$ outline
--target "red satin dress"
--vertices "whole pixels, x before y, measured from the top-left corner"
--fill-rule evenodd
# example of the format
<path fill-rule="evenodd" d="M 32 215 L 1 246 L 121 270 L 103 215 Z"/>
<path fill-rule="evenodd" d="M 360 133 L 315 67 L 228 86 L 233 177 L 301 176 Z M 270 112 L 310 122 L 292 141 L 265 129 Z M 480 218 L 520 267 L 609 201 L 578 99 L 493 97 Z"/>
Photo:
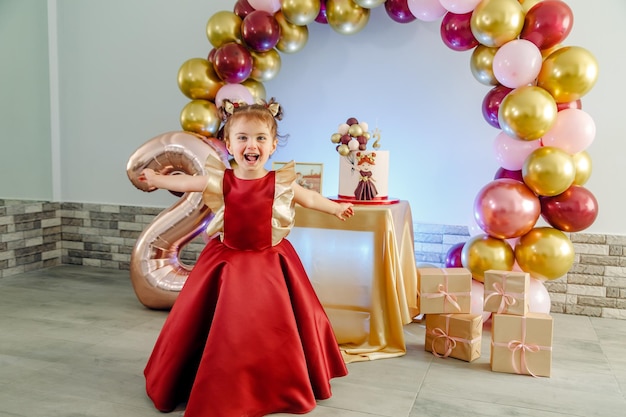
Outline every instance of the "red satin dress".
<path fill-rule="evenodd" d="M 205 201 L 215 215 L 208 229 L 222 230 L 221 237 L 213 238 L 203 250 L 168 316 L 145 369 L 147 393 L 157 409 L 167 413 L 186 401 L 185 417 L 258 417 L 273 413 L 307 413 L 315 407 L 317 400 L 331 397 L 330 378 L 347 375 L 347 371 L 330 324 L 297 254 L 291 244 L 283 238 L 293 224 L 293 192 L 289 186 L 296 177 L 292 166 L 270 172 L 263 178 L 252 180 L 237 179 L 231 170 L 218 169 L 221 163 L 213 161 L 219 178 L 204 191 Z"/>

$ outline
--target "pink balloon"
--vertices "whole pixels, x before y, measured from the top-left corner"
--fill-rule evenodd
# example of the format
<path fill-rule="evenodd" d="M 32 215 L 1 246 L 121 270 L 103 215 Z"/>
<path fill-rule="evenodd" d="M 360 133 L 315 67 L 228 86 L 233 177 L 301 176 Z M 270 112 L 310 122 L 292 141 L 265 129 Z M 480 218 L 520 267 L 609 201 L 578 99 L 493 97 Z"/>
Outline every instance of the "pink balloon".
<path fill-rule="evenodd" d="M 276 13 L 281 7 L 281 0 L 248 0 L 248 3 L 256 10 L 263 10 L 272 14 Z"/>
<path fill-rule="evenodd" d="M 505 132 L 501 132 L 495 138 L 493 147 L 496 160 L 500 166 L 508 170 L 514 171 L 521 170 L 524 164 L 524 162 L 531 153 L 542 146 L 541 139 L 530 141 L 522 140 L 508 136 Z"/>
<path fill-rule="evenodd" d="M 586 112 L 580 109 L 570 108 L 558 112 L 554 124 L 544 135 L 541 140 L 544 146 L 550 146 L 559 148 L 565 151 L 571 155 L 573 155 L 586 149 L 594 141 L 596 134 L 596 126 L 591 116 Z"/>
<path fill-rule="evenodd" d="M 439 0 L 440 4 L 447 10 L 453 13 L 459 14 L 463 14 L 467 13 L 472 12 L 481 0 Z"/>
<path fill-rule="evenodd" d="M 570 102 L 564 103 L 557 103 L 557 111 L 561 111 L 565 109 L 582 109 L 582 103 L 580 99 L 578 99 L 578 100 Z"/>
<path fill-rule="evenodd" d="M 446 256 L 445 265 L 446 268 L 453 268 L 462 267 L 461 256 L 462 249 L 465 243 L 466 242 L 460 242 L 451 246 L 447 252 Z"/>
<path fill-rule="evenodd" d="M 428 22 L 437 20 L 446 14 L 447 10 L 442 6 L 439 0 L 408 0 L 407 3 L 409 9 L 412 15 L 419 19 L 419 20 Z"/>
<path fill-rule="evenodd" d="M 501 239 L 508 239 L 521 236 L 529 232 L 535 225 L 541 213 L 541 208 L 539 199 L 529 187 L 525 184 L 513 179 L 498 179 L 487 184 L 478 193 L 474 201 L 474 214 L 477 224 L 490 236 Z"/>
<path fill-rule="evenodd" d="M 560 43 L 567 37 L 571 30 L 573 25 L 573 15 L 572 11 L 564 1 L 556 0 L 546 0 L 536 4 L 528 10 L 524 21 L 524 25 L 520 34 L 520 38 L 528 40 L 534 43 L 540 49 L 548 49 Z"/>
<path fill-rule="evenodd" d="M 531 277 L 529 283 L 529 312 L 550 314 L 551 309 L 551 302 L 550 295 L 548 291 L 543 282 L 537 279 Z"/>
<path fill-rule="evenodd" d="M 498 85 L 491 89 L 485 96 L 482 103 L 482 114 L 486 121 L 492 126 L 499 129 L 500 127 L 498 115 L 500 105 L 505 96 L 514 89 L 501 85 Z"/>
<path fill-rule="evenodd" d="M 492 66 L 494 75 L 498 82 L 506 87 L 515 88 L 531 84 L 537 77 L 540 71 L 543 62 L 541 52 L 537 46 L 528 40 L 521 39 L 517 39 L 508 42 L 500 47 L 494 55 Z"/>
<path fill-rule="evenodd" d="M 241 84 L 226 84 L 220 88 L 216 94 L 215 103 L 216 107 L 222 107 L 224 99 L 228 99 L 232 101 L 242 101 L 248 104 L 254 104 L 254 99 L 252 94 L 248 88 Z"/>
<path fill-rule="evenodd" d="M 408 23 L 415 20 L 416 18 L 411 12 L 408 6 L 408 0 L 386 0 L 384 4 L 386 12 L 391 19 L 399 23 Z"/>
<path fill-rule="evenodd" d="M 470 314 L 477 314 L 482 315 L 483 323 L 485 323 L 490 317 L 492 312 L 484 311 L 484 284 L 476 280 L 472 279 L 470 310 Z"/>
<path fill-rule="evenodd" d="M 448 13 L 443 18 L 440 28 L 440 34 L 443 41 L 449 48 L 458 51 L 464 51 L 469 50 L 478 45 L 478 43 L 471 30 L 470 21 L 473 13 L 458 14 Z"/>

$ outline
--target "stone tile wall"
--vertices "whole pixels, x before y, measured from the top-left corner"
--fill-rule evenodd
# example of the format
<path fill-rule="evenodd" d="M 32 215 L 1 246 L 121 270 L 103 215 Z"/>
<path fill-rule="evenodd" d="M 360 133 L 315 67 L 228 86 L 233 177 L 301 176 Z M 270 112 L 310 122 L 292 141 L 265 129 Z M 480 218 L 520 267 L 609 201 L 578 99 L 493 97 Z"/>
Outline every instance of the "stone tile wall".
<path fill-rule="evenodd" d="M 105 268 L 128 270 L 130 265 L 130 256 L 137 238 L 162 209 L 156 208 L 95 204 L 0 200 L 0 278 L 32 270 L 63 264 L 87 265 Z M 546 286 L 551 296 L 553 312 L 591 316 L 626 319 L 626 236 L 602 235 L 576 233 L 569 235 L 576 249 L 575 263 L 567 275 L 559 279 L 546 282 Z M 427 265 L 444 266 L 447 250 L 456 243 L 465 241 L 469 238 L 468 227 L 416 223 L 414 227 L 415 235 L 415 252 L 417 265 Z M 179 258 L 185 263 L 192 264 L 204 246 L 202 238 L 197 238 L 184 248 Z"/>

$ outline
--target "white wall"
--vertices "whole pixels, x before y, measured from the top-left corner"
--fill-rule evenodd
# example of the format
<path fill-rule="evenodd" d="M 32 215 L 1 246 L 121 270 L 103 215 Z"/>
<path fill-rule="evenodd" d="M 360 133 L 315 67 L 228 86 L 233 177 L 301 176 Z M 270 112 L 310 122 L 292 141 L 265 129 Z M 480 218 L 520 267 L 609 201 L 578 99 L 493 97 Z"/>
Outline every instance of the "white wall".
<path fill-rule="evenodd" d="M 326 25 L 309 24 L 309 42 L 300 53 L 282 55 L 282 70 L 276 79 L 265 84 L 268 95 L 277 97 L 287 113 L 279 129 L 290 138 L 274 159 L 324 163 L 324 194 L 336 194 L 338 157 L 329 138 L 339 124 L 352 115 L 382 129 L 382 146 L 392 152 L 390 195 L 411 201 L 416 222 L 467 225 L 471 219 L 473 199 L 482 186 L 492 180 L 497 167 L 491 146 L 498 131 L 487 124 L 481 114 L 481 101 L 490 88 L 475 81 L 468 66 L 471 53 L 448 50 L 439 37 L 439 22 L 395 23 L 381 7 L 374 9 L 366 29 L 354 35 L 339 35 Z M 168 192 L 143 193 L 135 189 L 126 178 L 125 165 L 132 152 L 151 137 L 180 128 L 179 113 L 188 100 L 178 89 L 176 78 L 180 65 L 191 57 L 206 57 L 211 48 L 205 33 L 206 22 L 218 10 L 232 10 L 235 0 L 110 0 L 57 0 L 61 144 L 60 200 L 165 207 L 175 201 Z M 584 47 L 593 53 L 599 62 L 600 75 L 596 86 L 582 99 L 583 107 L 595 120 L 598 135 L 588 151 L 593 161 L 593 174 L 586 186 L 597 197 L 600 209 L 598 219 L 587 231 L 593 233 L 626 234 L 624 188 L 620 181 L 626 169 L 620 160 L 625 150 L 626 128 L 619 113 L 626 91 L 622 78 L 626 7 L 624 0 L 587 1 L 568 0 L 574 14 L 574 28 L 564 44 Z M 3 137 L 20 133 L 2 126 L 0 132 Z M 33 186 L 25 180 L 21 185 L 26 188 Z"/>

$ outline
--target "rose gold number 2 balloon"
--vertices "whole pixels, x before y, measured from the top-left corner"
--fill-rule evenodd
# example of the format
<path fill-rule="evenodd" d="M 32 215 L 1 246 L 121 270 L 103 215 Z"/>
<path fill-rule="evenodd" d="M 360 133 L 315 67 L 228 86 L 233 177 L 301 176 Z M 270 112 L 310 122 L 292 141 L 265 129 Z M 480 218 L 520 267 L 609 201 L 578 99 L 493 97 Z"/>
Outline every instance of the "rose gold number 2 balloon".
<path fill-rule="evenodd" d="M 212 213 L 203 203 L 201 192 L 185 193 L 175 204 L 160 213 L 140 235 L 133 249 L 130 264 L 130 278 L 139 301 L 147 307 L 155 309 L 170 309 L 192 268 L 180 262 L 179 255 L 182 248 L 202 232 L 212 217 Z M 134 186 L 143 191 L 150 191 L 144 183 L 137 180 L 143 168 L 150 168 L 164 175 L 182 173 L 193 175 L 202 175 L 206 173 L 204 165 L 208 156 L 212 154 L 229 166 L 227 153 L 224 144 L 215 138 L 208 138 L 189 132 L 169 132 L 150 139 L 132 154 L 127 164 L 127 175 Z"/>

